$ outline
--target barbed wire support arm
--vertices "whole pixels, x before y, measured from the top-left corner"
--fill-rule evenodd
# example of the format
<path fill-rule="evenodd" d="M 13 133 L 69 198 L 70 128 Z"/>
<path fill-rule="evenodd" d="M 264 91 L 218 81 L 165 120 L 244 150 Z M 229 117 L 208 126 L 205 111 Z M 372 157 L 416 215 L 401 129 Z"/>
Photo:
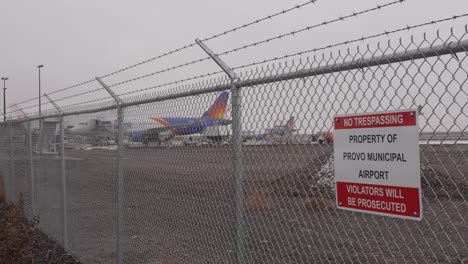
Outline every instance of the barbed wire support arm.
<path fill-rule="evenodd" d="M 64 118 L 62 109 L 46 94 L 44 92 L 44 97 L 46 97 L 48 101 L 52 104 L 59 114 L 60 138 L 59 142 L 60 150 L 59 148 L 60 156 L 61 180 L 61 192 L 62 200 L 61 198 L 63 212 L 62 217 L 63 217 L 62 221 L 63 225 L 62 224 L 63 244 L 64 248 L 68 250 L 68 230 L 67 203 L 66 180 L 66 171 L 65 162 L 64 133 L 65 135 L 64 126 Z"/>
<path fill-rule="evenodd" d="M 122 250 L 121 249 L 122 244 L 123 226 L 123 213 L 124 191 L 123 158 L 123 150 L 124 146 L 123 142 L 124 136 L 124 109 L 123 102 L 120 97 L 111 90 L 109 86 L 104 83 L 99 77 L 95 77 L 96 81 L 111 95 L 116 102 L 117 106 L 118 133 L 117 138 L 118 149 L 117 156 L 117 169 L 118 173 L 117 177 L 118 191 L 118 210 L 116 242 L 117 258 L 117 263 L 119 264 L 123 262 Z"/>
<path fill-rule="evenodd" d="M 236 264 L 245 264 L 244 249 L 244 229 L 245 225 L 244 221 L 243 194 L 243 167 L 241 153 L 242 149 L 241 128 L 241 104 L 240 87 L 237 86 L 238 79 L 234 71 L 223 61 L 208 47 L 199 39 L 197 37 L 196 42 L 210 57 L 229 77 L 231 81 L 231 90 L 232 98 L 231 102 L 232 106 L 232 118 L 233 156 L 233 174 L 235 197 L 234 196 L 235 204 L 236 225 L 235 252 Z"/>

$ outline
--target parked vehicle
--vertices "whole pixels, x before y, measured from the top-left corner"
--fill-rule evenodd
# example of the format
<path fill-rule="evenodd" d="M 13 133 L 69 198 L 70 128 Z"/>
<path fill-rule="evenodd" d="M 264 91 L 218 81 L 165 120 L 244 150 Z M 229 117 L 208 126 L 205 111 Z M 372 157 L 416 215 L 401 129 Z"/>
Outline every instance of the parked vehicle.
<path fill-rule="evenodd" d="M 333 141 L 333 136 L 332 132 L 321 132 L 316 135 L 316 139 L 317 143 L 322 144 L 327 143 L 332 143 Z"/>

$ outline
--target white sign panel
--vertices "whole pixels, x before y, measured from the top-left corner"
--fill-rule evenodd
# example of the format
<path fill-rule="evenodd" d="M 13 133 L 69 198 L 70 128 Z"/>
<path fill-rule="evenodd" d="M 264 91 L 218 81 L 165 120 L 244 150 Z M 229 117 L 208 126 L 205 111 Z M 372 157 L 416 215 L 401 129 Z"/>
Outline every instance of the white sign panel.
<path fill-rule="evenodd" d="M 357 211 L 409 219 L 420 220 L 422 215 L 419 146 L 419 133 L 416 110 L 405 110 L 388 112 L 341 115 L 335 116 L 334 145 L 335 177 L 337 204 L 338 208 L 348 210 Z"/>

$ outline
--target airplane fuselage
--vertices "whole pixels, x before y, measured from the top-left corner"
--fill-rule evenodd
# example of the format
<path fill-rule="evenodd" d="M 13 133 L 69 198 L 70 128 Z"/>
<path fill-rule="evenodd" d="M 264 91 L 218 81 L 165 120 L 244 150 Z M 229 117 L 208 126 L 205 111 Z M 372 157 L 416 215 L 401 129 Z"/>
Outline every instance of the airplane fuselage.
<path fill-rule="evenodd" d="M 227 125 L 231 124 L 232 120 L 213 118 L 156 118 L 152 119 L 162 124 L 166 127 L 170 128 L 172 132 L 176 135 L 189 135 L 194 134 L 201 133 L 208 127 L 218 125 Z"/>
<path fill-rule="evenodd" d="M 158 127 L 148 129 L 134 130 L 130 132 L 132 141 L 136 142 L 157 141 L 164 141 L 174 136 L 189 135 L 203 133 L 206 128 L 213 126 L 222 125 L 222 126 L 231 124 L 233 122 L 227 119 L 209 118 L 176 117 L 178 118 L 151 118 L 155 123 L 161 125 Z"/>

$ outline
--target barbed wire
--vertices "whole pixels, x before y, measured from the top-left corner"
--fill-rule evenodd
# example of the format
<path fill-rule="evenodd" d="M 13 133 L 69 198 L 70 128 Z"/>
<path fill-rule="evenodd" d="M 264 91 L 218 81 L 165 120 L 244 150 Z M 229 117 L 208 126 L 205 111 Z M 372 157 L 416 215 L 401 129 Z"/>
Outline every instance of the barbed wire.
<path fill-rule="evenodd" d="M 11 111 L 5 113 L 5 115 L 2 111 L 2 114 L 0 116 L 4 116 L 10 114 L 18 112 L 23 112 L 24 110 L 36 107 L 39 107 L 39 104 L 37 104 L 29 106 L 21 107 L 17 104 L 15 104 L 10 107 L 17 107 L 18 109 Z M 41 107 L 47 105 L 52 104 L 50 101 L 46 100 L 42 101 L 40 102 Z M 38 97 L 34 98 L 36 99 L 40 98 Z M 45 96 L 41 96 L 41 98 L 43 97 Z M 28 101 L 32 101 L 32 98 L 31 100 Z M 44 111 L 46 111 L 45 109 Z"/>
<path fill-rule="evenodd" d="M 80 93 L 64 97 L 56 99 L 53 100 L 56 102 L 57 102 L 61 101 L 75 97 L 78 97 L 84 95 L 93 93 L 99 91 L 103 90 L 103 88 L 99 88 L 95 89 L 92 90 L 88 91 L 87 91 Z"/>
<path fill-rule="evenodd" d="M 154 89 L 162 87 L 180 83 L 188 81 L 211 76 L 217 74 L 223 73 L 223 71 L 214 71 L 216 72 L 212 72 L 204 74 L 191 77 L 179 80 L 153 86 L 148 87 L 141 89 L 120 94 L 117 95 L 122 96 L 137 93 Z"/>
<path fill-rule="evenodd" d="M 432 20 L 428 22 L 423 23 L 410 26 L 408 25 L 404 27 L 392 30 L 384 31 L 384 32 L 359 38 L 353 40 L 345 41 L 334 44 L 328 45 L 320 48 L 316 48 L 291 54 L 288 54 L 281 57 L 277 57 L 270 59 L 265 60 L 258 62 L 251 63 L 239 66 L 233 67 L 234 70 L 240 69 L 265 63 L 288 58 L 322 50 L 345 45 L 349 44 L 379 37 L 386 35 L 394 34 L 402 31 L 409 30 L 435 24 L 444 22 L 452 20 L 456 20 L 460 18 L 467 17 L 468 13 L 464 13 L 466 14 L 457 15 L 446 18 L 436 20 Z M 206 74 L 204 74 L 176 81 L 153 86 L 138 90 L 125 93 L 119 94 L 119 96 L 127 95 L 141 92 L 170 85 L 176 84 L 187 81 L 201 78 L 210 76 L 224 72 L 222 71 L 217 71 Z"/>
<path fill-rule="evenodd" d="M 222 33 L 217 34 L 207 38 L 201 39 L 203 42 L 211 40 L 216 38 L 236 31 L 261 22 L 266 20 L 271 19 L 277 16 L 282 15 L 289 12 L 294 10 L 299 9 L 307 5 L 315 3 L 318 0 L 313 0 L 315 1 L 309 1 L 304 3 L 276 13 L 251 22 L 246 24 L 226 31 Z"/>
<path fill-rule="evenodd" d="M 100 101 L 109 100 L 113 100 L 113 98 L 109 96 L 105 97 L 103 97 L 91 100 L 85 102 L 81 102 L 68 105 L 62 107 L 62 110 L 65 109 L 75 106 L 83 105 Z"/>
<path fill-rule="evenodd" d="M 451 16 L 414 25 L 409 25 L 391 30 L 386 30 L 380 33 L 361 37 L 353 40 L 349 40 L 325 46 L 291 54 L 287 54 L 281 57 L 277 57 L 234 67 L 232 68 L 235 70 L 257 65 L 275 61 L 318 51 L 332 48 L 358 42 L 393 34 L 400 32 L 437 24 L 466 17 L 468 17 L 468 13 L 463 13 L 465 14 Z M 119 96 L 128 95 L 145 91 L 170 85 L 181 83 L 184 82 L 210 76 L 221 73 L 224 71 L 216 71 L 187 78 L 154 86 L 152 86 L 137 90 L 119 94 Z M 110 97 L 106 97 L 64 106 L 61 108 L 68 108 L 72 106 L 87 104 L 92 102 L 101 101 L 107 99 L 113 99 Z M 94 92 L 103 89 L 101 88 L 70 96 L 54 100 L 57 101 L 64 100 L 69 98 Z M 39 106 L 38 105 L 34 105 L 6 113 L 7 115 L 13 113 Z M 51 102 L 46 101 L 42 105 L 48 104 Z M 32 99 L 26 101 L 32 101 Z"/>
<path fill-rule="evenodd" d="M 96 80 L 94 79 L 92 80 L 90 80 L 77 84 L 61 89 L 53 91 L 48 93 L 48 95 L 56 94 L 56 93 L 64 91 L 90 83 Z M 39 99 L 39 97 L 35 97 L 21 102 L 20 103 L 16 103 L 13 105 L 6 107 L 6 109 L 12 108 L 15 107 L 15 106 L 20 108 L 20 105 L 25 103 L 30 102 L 34 100 Z M 42 103 L 40 104 L 42 105 L 51 103 L 47 101 Z M 21 109 L 26 109 L 22 107 L 21 107 Z M 42 95 L 41 98 L 43 97 Z M 40 105 L 35 105 L 38 106 Z"/>
<path fill-rule="evenodd" d="M 244 29 L 255 24 L 257 24 L 270 19 L 290 12 L 301 8 L 308 5 L 316 2 L 318 0 L 312 0 L 299 5 L 295 5 L 295 6 L 267 16 L 231 29 L 225 31 L 221 33 L 203 39 L 203 41 L 206 41 L 230 34 L 230 33 L 235 32 L 241 29 Z M 99 78 L 103 79 L 108 77 L 122 72 L 139 66 L 150 62 L 176 53 L 186 49 L 198 45 L 194 42 L 189 44 L 188 44 L 181 47 L 162 54 L 132 65 L 123 68 L 110 73 L 104 75 Z"/>
<path fill-rule="evenodd" d="M 48 93 L 50 95 L 60 92 L 71 89 L 87 84 L 91 83 L 95 81 L 95 79 L 90 79 L 92 80 L 85 81 L 68 87 L 53 91 Z"/>
<path fill-rule="evenodd" d="M 21 112 L 28 109 L 36 107 L 39 107 L 39 104 L 38 104 L 36 105 L 35 105 L 24 107 L 20 109 L 18 109 L 5 113 L 3 113 L 2 111 L 1 116 L 5 116 L 13 113 L 20 112 Z M 41 104 L 41 106 L 45 104 L 47 104 L 45 103 L 43 104 Z"/>
<path fill-rule="evenodd" d="M 251 43 L 243 46 L 219 53 L 216 55 L 221 56 L 226 55 L 235 52 L 253 47 L 258 46 L 262 44 L 269 43 L 275 40 L 278 40 L 288 36 L 293 36 L 300 33 L 308 31 L 315 28 L 332 24 L 336 22 L 343 21 L 350 18 L 375 11 L 380 10 L 383 8 L 391 6 L 405 1 L 407 0 L 398 0 L 382 5 L 378 5 L 373 8 L 367 9 L 344 16 L 341 16 L 338 18 L 326 21 L 310 26 L 297 30 L 292 31 L 284 34 L 281 34 L 277 36 L 265 39 L 261 41 Z"/>
<path fill-rule="evenodd" d="M 468 17 L 468 13 L 453 16 L 437 20 L 433 20 L 419 24 L 408 26 L 402 27 L 397 29 L 385 31 L 377 34 L 365 36 L 351 40 L 341 42 L 334 44 L 328 45 L 318 48 L 297 52 L 298 53 L 288 54 L 280 57 L 276 57 L 257 62 L 255 62 L 238 66 L 231 68 L 234 70 L 258 65 L 270 62 L 286 59 L 291 57 L 303 55 L 307 53 L 317 52 L 318 51 L 332 48 L 349 44 L 363 41 L 387 35 L 393 34 L 407 30 L 411 30 L 422 27 L 436 24 L 465 17 Z"/>
<path fill-rule="evenodd" d="M 129 95 L 162 87 L 180 83 L 201 78 L 205 77 L 214 76 L 212 75 L 223 73 L 223 71 L 215 71 L 217 72 L 212 72 L 183 79 L 171 82 L 145 88 L 137 90 L 124 93 L 118 94 L 118 96 L 122 96 Z M 98 91 L 103 90 L 102 88 L 97 88 L 99 89 L 95 89 L 81 93 L 65 97 L 54 99 L 54 102 L 56 102 L 88 94 Z M 112 97 L 106 97 L 84 102 L 82 102 L 61 106 L 62 110 L 74 106 L 81 105 L 103 100 L 108 99 L 112 99 Z M 19 108 L 18 110 L 7 112 L 7 115 L 13 113 L 20 111 Z M 27 109 L 35 107 L 38 107 L 38 105 L 33 105 L 35 106 L 30 106 L 21 109 Z M 42 105 L 51 104 L 48 101 L 41 104 Z M 43 110 L 46 111 L 48 110 Z"/>
<path fill-rule="evenodd" d="M 237 48 L 220 53 L 219 56 L 228 54 L 259 45 L 283 38 L 284 37 L 293 35 L 319 27 L 324 26 L 353 17 L 356 17 L 363 14 L 381 9 L 395 4 L 404 2 L 406 0 L 398 0 L 372 8 L 357 12 L 328 21 L 325 21 L 321 23 L 287 33 L 271 38 L 256 42 Z M 116 83 L 108 86 L 112 87 L 128 83 L 159 74 L 167 72 L 184 67 L 208 60 L 211 58 L 209 56 L 181 64 L 161 70 L 143 75 Z M 309 1 L 303 4 L 294 7 L 257 20 L 244 25 L 204 39 L 202 41 L 210 40 L 230 33 L 249 26 L 280 15 L 302 7 L 308 4 L 315 3 L 316 1 Z M 102 76 L 101 78 L 109 77 L 109 76 L 137 66 L 166 55 L 164 54 L 125 68 L 107 75 Z M 53 94 L 94 82 L 96 80 L 92 79 L 75 85 L 51 92 L 48 94 Z M 70 98 L 75 96 L 68 96 L 64 99 Z M 177 51 L 168 52 L 172 54 Z M 193 42 L 192 46 L 196 44 Z M 173 84 L 178 82 L 171 82 Z"/>
<path fill-rule="evenodd" d="M 19 105 L 29 102 L 33 101 L 34 100 L 39 99 L 39 97 L 34 97 L 36 98 L 33 98 L 17 103 L 14 104 L 6 107 L 6 109 L 8 109 L 17 106 L 15 107 L 19 107 Z"/>
<path fill-rule="evenodd" d="M 280 39 L 284 37 L 293 35 L 310 30 L 314 28 L 325 26 L 336 22 L 343 21 L 346 19 L 353 17 L 356 17 L 363 14 L 382 9 L 383 8 L 404 2 L 406 0 L 398 0 L 382 5 L 377 5 L 376 7 L 364 10 L 358 12 L 354 12 L 350 15 L 342 16 L 338 18 L 310 26 L 274 37 L 263 40 L 230 50 L 217 54 L 219 56 L 225 55 L 245 49 L 246 49 Z M 168 68 L 129 79 L 110 85 L 108 87 L 113 87 L 145 78 L 177 69 L 198 63 L 204 61 L 209 60 L 211 57 L 205 57 L 200 59 L 199 59 Z"/>
<path fill-rule="evenodd" d="M 262 22 L 291 12 L 292 11 L 297 10 L 308 5 L 313 4 L 319 0 L 310 0 L 303 3 L 266 16 L 248 23 L 244 24 L 214 35 L 209 37 L 203 38 L 202 41 L 208 41 L 219 37 L 224 36 L 237 31 Z M 176 53 L 188 48 L 192 47 L 196 45 L 196 43 L 191 43 L 170 51 L 143 61 L 104 75 L 99 78 L 105 78 L 116 74 L 136 67 L 172 54 Z M 52 91 L 48 93 L 50 95 L 61 92 L 71 89 L 94 82 L 96 79 L 92 79 L 77 84 L 60 89 Z M 16 104 L 19 105 L 32 101 L 40 97 L 36 97 L 21 102 Z M 179 67 L 176 66 L 171 68 L 177 69 L 186 65 L 179 65 Z M 196 62 L 193 61 L 185 64 L 192 64 Z M 14 106 L 10 106 L 6 108 L 10 108 Z M 151 77 L 151 74 L 147 75 Z"/>
<path fill-rule="evenodd" d="M 208 60 L 211 58 L 210 57 L 206 57 L 199 59 L 181 64 L 168 68 L 154 72 L 153 72 L 143 75 L 133 78 L 129 79 L 113 84 L 109 85 L 109 87 L 113 87 L 118 86 L 123 84 L 128 83 L 145 78 L 151 76 L 171 71 L 177 69 L 185 67 L 191 65 Z"/>
<path fill-rule="evenodd" d="M 109 96 L 105 97 L 99 98 L 98 99 L 88 100 L 89 101 L 75 103 L 63 106 L 60 107 L 62 111 L 71 107 L 76 106 L 88 104 L 95 102 L 107 100 L 113 100 L 113 98 Z M 50 109 L 45 109 L 41 111 L 43 114 L 47 111 L 57 110 L 54 108 L 48 108 Z M 30 113 L 26 115 L 32 116 L 30 115 L 36 115 L 40 112 L 33 112 L 35 113 Z M 27 108 L 30 108 L 35 107 L 33 106 L 29 107 Z M 34 106 L 37 107 L 38 105 Z M 27 109 L 26 107 L 25 109 Z"/>
<path fill-rule="evenodd" d="M 320 48 L 316 48 L 291 54 L 287 54 L 281 57 L 277 57 L 234 67 L 233 69 L 240 69 L 287 58 L 339 46 L 391 34 L 402 31 L 416 28 L 438 23 L 450 20 L 454 20 L 468 15 L 468 13 L 466 14 L 460 15 L 428 22 L 412 26 L 408 26 L 401 28 L 369 36 L 325 46 Z M 286 36 L 293 35 L 318 27 L 327 25 L 366 13 L 382 9 L 382 8 L 406 1 L 404 0 L 398 0 L 383 5 L 357 12 L 331 20 L 310 26 L 271 38 L 220 53 L 219 56 L 228 54 L 237 51 L 282 38 Z M 221 73 L 223 71 L 217 71 L 175 81 L 148 87 L 141 89 L 120 94 L 119 96 L 129 95 L 162 87 L 210 76 Z M 200 59 L 175 66 L 155 72 L 150 73 L 110 85 L 110 87 L 116 86 L 138 80 L 150 76 L 158 74 L 186 66 L 207 60 L 210 58 L 206 57 Z M 102 88 L 92 90 L 64 97 L 54 100 L 55 101 L 60 101 L 75 97 L 92 93 L 101 90 Z M 69 89 L 94 82 L 94 79 L 49 93 L 52 94 Z M 37 97 L 21 102 L 22 103 L 29 102 L 39 98 Z M 20 108 L 23 110 L 39 106 L 35 105 L 24 108 Z M 5 113 L 8 115 L 22 110 L 18 109 L 18 110 Z M 48 104 L 50 102 L 45 101 L 42 105 Z M 204 41 L 214 38 L 210 37 L 203 40 Z M 84 102 L 85 103 L 93 102 L 95 100 Z M 62 107 L 69 107 L 74 105 L 68 105 Z M 316 1 L 308 1 L 312 3 Z M 222 35 L 222 33 L 217 35 Z"/>

